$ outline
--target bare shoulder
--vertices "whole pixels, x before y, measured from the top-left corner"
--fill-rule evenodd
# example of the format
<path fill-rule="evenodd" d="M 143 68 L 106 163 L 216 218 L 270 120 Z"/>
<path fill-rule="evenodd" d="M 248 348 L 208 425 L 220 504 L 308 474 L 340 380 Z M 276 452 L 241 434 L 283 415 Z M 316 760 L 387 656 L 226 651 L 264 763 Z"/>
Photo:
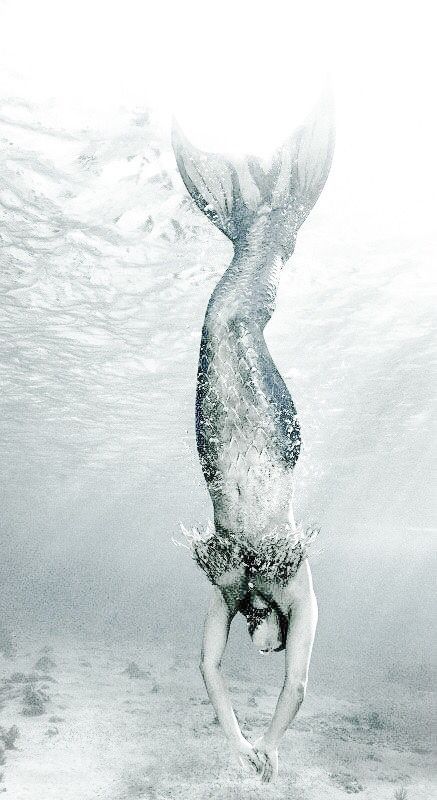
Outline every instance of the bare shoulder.
<path fill-rule="evenodd" d="M 283 610 L 288 612 L 294 609 L 312 606 L 316 606 L 317 602 L 315 596 L 310 566 L 308 561 L 305 557 L 294 576 L 290 579 L 286 585 L 281 587 L 278 598 L 278 603 Z"/>
<path fill-rule="evenodd" d="M 292 592 L 294 596 L 298 597 L 300 596 L 305 597 L 314 592 L 312 576 L 308 559 L 304 558 L 295 576 L 289 583 L 287 587 Z"/>

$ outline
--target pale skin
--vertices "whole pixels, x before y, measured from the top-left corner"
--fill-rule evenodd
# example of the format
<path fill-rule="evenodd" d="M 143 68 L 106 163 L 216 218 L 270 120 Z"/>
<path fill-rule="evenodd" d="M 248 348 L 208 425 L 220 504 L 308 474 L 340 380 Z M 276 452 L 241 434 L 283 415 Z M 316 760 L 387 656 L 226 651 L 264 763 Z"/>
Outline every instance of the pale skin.
<path fill-rule="evenodd" d="M 274 781 L 278 772 L 278 748 L 280 740 L 297 713 L 305 696 L 311 655 L 317 623 L 318 613 L 309 564 L 306 558 L 300 566 L 296 574 L 285 586 L 254 577 L 250 584 L 243 569 L 225 573 L 220 582 L 220 586 L 215 586 L 205 621 L 200 667 L 207 691 L 229 745 L 241 764 L 252 767 L 260 775 L 263 782 Z M 284 681 L 272 719 L 264 735 L 252 745 L 244 736 L 238 724 L 220 668 L 228 637 L 231 622 L 238 611 L 240 603 L 249 591 L 254 598 L 261 597 L 260 605 L 273 602 L 288 619 L 288 627 L 285 652 L 285 672 Z M 253 641 L 262 652 L 270 652 L 279 643 L 277 618 L 273 610 L 271 616 L 254 632 Z"/>

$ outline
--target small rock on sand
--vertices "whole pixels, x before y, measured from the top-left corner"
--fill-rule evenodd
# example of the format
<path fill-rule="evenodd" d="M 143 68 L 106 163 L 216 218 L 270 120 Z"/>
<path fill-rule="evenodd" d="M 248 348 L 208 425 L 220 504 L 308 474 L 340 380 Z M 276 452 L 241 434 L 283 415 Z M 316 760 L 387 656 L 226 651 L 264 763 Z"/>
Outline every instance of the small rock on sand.
<path fill-rule="evenodd" d="M 255 707 L 258 705 L 254 696 L 250 696 L 247 702 L 248 706 Z"/>
<path fill-rule="evenodd" d="M 131 678 L 143 678 L 147 677 L 149 673 L 141 668 L 134 662 L 130 662 L 127 667 L 122 673 L 127 675 Z"/>
<path fill-rule="evenodd" d="M 0 747 L 2 742 L 5 749 L 15 749 L 15 742 L 19 735 L 19 730 L 17 726 L 13 725 L 7 730 L 0 725 Z"/>
<path fill-rule="evenodd" d="M 21 713 L 26 716 L 37 716 L 43 714 L 45 711 L 45 704 L 49 698 L 47 694 L 40 689 L 35 689 L 33 686 L 29 685 L 25 687 L 23 698 L 24 704 Z"/>
<path fill-rule="evenodd" d="M 29 680 L 29 676 L 22 672 L 13 672 L 6 680 L 10 683 L 25 683 Z"/>
<path fill-rule="evenodd" d="M 56 662 L 47 655 L 45 655 L 38 659 L 38 660 L 34 666 L 34 669 L 39 671 L 48 672 L 53 668 L 56 667 Z"/>
<path fill-rule="evenodd" d="M 347 793 L 351 794 L 356 793 L 363 791 L 363 786 L 359 782 L 356 777 L 348 773 L 330 773 L 330 777 L 333 782 Z"/>

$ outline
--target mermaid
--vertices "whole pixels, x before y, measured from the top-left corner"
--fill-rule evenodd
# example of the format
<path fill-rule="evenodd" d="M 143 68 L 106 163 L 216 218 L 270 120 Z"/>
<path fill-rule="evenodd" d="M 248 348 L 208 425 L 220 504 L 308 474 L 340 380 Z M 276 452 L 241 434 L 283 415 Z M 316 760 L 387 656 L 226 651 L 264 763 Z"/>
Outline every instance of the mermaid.
<path fill-rule="evenodd" d="M 201 465 L 213 506 L 214 520 L 204 531 L 185 532 L 194 558 L 214 587 L 205 622 L 200 666 L 207 691 L 222 728 L 241 765 L 252 767 L 266 783 L 278 775 L 278 743 L 304 700 L 318 612 L 307 553 L 312 533 L 296 527 L 292 507 L 292 476 L 302 442 L 294 402 L 266 347 L 263 331 L 274 310 L 281 269 L 294 250 L 297 232 L 319 197 L 329 173 L 334 145 L 331 101 L 324 97 L 302 127 L 298 128 L 268 162 L 255 157 L 233 158 L 202 152 L 192 146 L 176 125 L 173 129 L 172 142 L 181 178 L 198 207 L 234 244 L 234 258 L 210 296 L 203 325 L 197 379 L 196 408 L 196 440 Z M 238 612 L 245 616 L 252 641 L 261 653 L 285 650 L 285 678 L 271 722 L 263 736 L 253 744 L 243 737 L 220 668 L 231 623 Z"/>

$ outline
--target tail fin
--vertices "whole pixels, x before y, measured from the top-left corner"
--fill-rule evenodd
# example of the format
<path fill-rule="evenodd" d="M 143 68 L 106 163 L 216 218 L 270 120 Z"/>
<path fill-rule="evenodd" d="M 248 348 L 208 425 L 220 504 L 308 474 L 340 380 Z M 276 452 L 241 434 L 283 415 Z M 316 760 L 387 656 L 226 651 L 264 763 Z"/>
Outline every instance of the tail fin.
<path fill-rule="evenodd" d="M 199 207 L 216 226 L 235 243 L 243 239 L 258 215 L 268 213 L 275 227 L 275 232 L 287 256 L 292 252 L 296 233 L 314 206 L 328 177 L 334 149 L 333 103 L 330 97 L 324 95 L 306 121 L 275 153 L 268 166 L 263 160 L 255 157 L 231 158 L 223 155 L 203 152 L 193 147 L 175 123 L 173 127 L 172 142 L 180 174 L 189 192 Z"/>

